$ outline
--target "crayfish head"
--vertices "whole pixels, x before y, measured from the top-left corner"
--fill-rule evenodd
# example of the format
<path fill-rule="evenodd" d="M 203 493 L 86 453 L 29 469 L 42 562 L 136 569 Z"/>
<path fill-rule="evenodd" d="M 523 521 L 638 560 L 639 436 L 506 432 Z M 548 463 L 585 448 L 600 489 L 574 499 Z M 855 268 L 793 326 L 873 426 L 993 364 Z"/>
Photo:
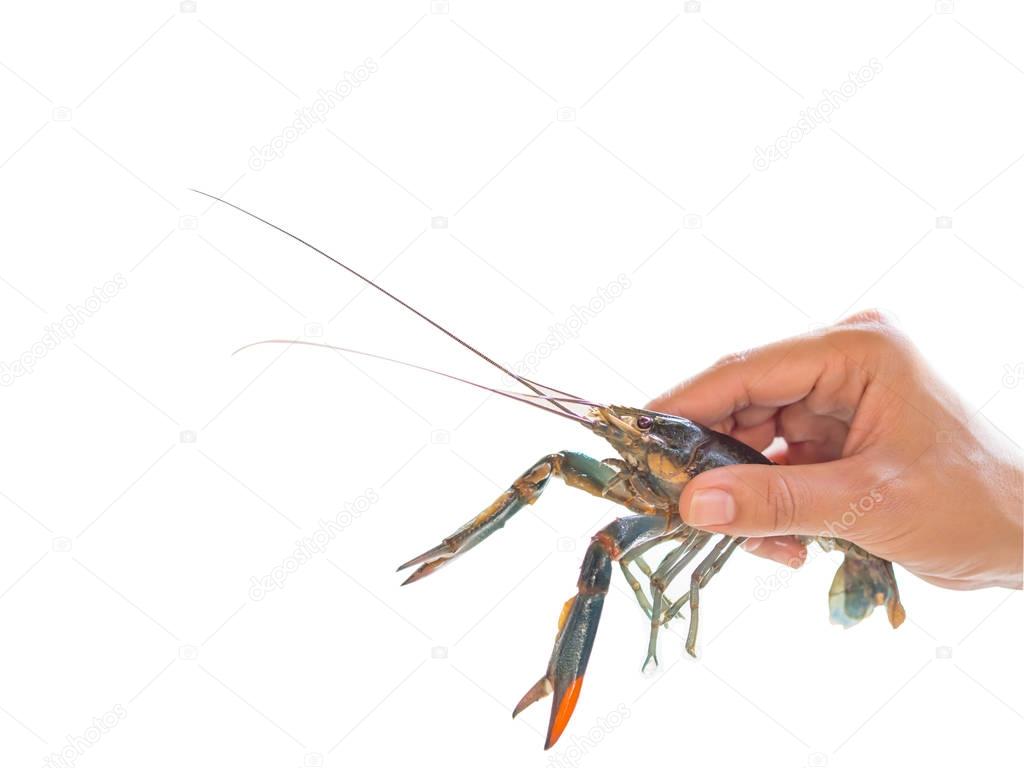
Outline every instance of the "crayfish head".
<path fill-rule="evenodd" d="M 699 425 L 684 418 L 653 411 L 622 406 L 600 406 L 592 409 L 589 415 L 592 430 L 606 439 L 630 465 L 652 474 L 661 480 L 676 486 L 688 479 L 687 471 L 696 447 L 707 439 L 707 430 Z"/>

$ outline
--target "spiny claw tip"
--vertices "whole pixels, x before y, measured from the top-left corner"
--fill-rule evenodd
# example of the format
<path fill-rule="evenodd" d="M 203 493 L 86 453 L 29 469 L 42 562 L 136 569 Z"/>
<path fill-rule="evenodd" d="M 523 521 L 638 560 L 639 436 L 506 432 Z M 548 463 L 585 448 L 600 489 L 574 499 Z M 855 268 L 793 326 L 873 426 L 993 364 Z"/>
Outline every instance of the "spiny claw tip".
<path fill-rule="evenodd" d="M 401 571 L 412 566 L 417 565 L 439 558 L 448 558 L 453 556 L 452 550 L 444 543 L 441 544 L 426 551 L 400 565 L 396 571 Z"/>
<path fill-rule="evenodd" d="M 556 701 L 552 714 L 544 750 L 550 749 L 559 739 L 568 723 L 575 708 L 582 684 L 583 676 L 578 676 L 572 680 L 560 699 Z"/>
<path fill-rule="evenodd" d="M 400 585 L 403 586 L 410 584 L 419 580 L 430 572 L 422 566 L 409 575 Z"/>
<path fill-rule="evenodd" d="M 530 705 L 540 699 L 552 693 L 553 687 L 549 679 L 545 676 L 538 680 L 527 692 L 522 698 L 513 710 L 512 717 L 515 718 Z"/>
<path fill-rule="evenodd" d="M 651 675 L 657 670 L 659 663 L 656 656 L 652 654 L 647 657 L 644 662 L 641 669 L 642 673 L 646 675 Z"/>

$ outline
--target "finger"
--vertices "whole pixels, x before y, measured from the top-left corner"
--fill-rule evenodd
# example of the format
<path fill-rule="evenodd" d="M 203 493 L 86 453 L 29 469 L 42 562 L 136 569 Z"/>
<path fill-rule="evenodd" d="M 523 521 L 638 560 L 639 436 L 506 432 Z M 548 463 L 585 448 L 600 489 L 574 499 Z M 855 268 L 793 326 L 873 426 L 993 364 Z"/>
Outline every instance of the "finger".
<path fill-rule="evenodd" d="M 736 430 L 758 426 L 766 422 L 774 422 L 778 409 L 774 407 L 751 406 L 731 414 L 721 421 L 713 424 L 712 428 L 732 435 Z"/>
<path fill-rule="evenodd" d="M 647 406 L 651 409 L 681 415 L 706 424 L 718 423 L 730 416 L 751 406 L 772 407 L 788 406 L 807 397 L 816 414 L 838 413 L 850 417 L 867 384 L 867 377 L 862 366 L 847 363 L 864 359 L 866 352 L 862 338 L 846 329 L 792 338 L 727 358 L 654 400 Z"/>
<path fill-rule="evenodd" d="M 784 438 L 789 445 L 808 444 L 801 452 L 800 456 L 814 454 L 809 460 L 794 458 L 793 463 L 809 463 L 809 461 L 830 461 L 840 457 L 849 429 L 848 425 L 835 417 L 814 413 L 805 399 L 781 409 L 777 415 L 778 434 Z"/>
<path fill-rule="evenodd" d="M 806 546 L 793 536 L 750 537 L 741 545 L 744 550 L 761 557 L 795 568 L 800 567 L 806 561 L 807 553 Z"/>
<path fill-rule="evenodd" d="M 715 423 L 752 405 L 765 406 L 786 405 L 805 397 L 822 371 L 822 355 L 827 355 L 829 351 L 811 337 L 799 337 L 764 346 L 745 353 L 726 358 L 653 401 L 649 408 L 678 414 L 706 423 Z"/>
<path fill-rule="evenodd" d="M 792 465 L 798 465 L 815 464 L 833 461 L 839 458 L 839 449 L 823 443 L 808 441 L 797 443 L 790 443 L 788 447 L 788 463 Z"/>
<path fill-rule="evenodd" d="M 863 494 L 853 489 L 873 487 L 863 458 L 852 457 L 827 463 L 779 466 L 763 465 L 737 465 L 713 469 L 700 474 L 686 485 L 680 498 L 680 515 L 689 525 L 709 531 L 746 536 L 765 536 L 795 534 L 825 535 L 846 510 L 850 499 Z M 866 520 L 858 529 L 859 534 L 870 534 Z M 792 458 L 792 446 L 787 455 Z"/>
<path fill-rule="evenodd" d="M 771 420 L 754 427 L 737 429 L 731 433 L 733 437 L 759 451 L 763 451 L 772 443 L 775 438 L 776 428 L 774 420 Z"/>

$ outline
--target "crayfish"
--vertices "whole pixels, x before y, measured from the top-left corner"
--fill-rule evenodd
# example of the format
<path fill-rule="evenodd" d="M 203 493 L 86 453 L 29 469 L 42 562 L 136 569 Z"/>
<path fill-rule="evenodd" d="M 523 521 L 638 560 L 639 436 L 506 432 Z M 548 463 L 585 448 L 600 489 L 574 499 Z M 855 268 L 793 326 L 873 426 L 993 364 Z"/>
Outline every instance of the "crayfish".
<path fill-rule="evenodd" d="M 438 544 L 399 566 L 399 571 L 418 566 L 402 584 L 412 584 L 455 560 L 504 526 L 522 507 L 535 503 L 553 476 L 572 487 L 621 505 L 628 512 L 602 528 L 592 538 L 581 565 L 576 594 L 566 601 L 559 616 L 556 640 L 545 674 L 526 692 L 513 711 L 513 717 L 540 698 L 553 694 L 545 750 L 557 741 L 568 724 L 579 695 L 616 561 L 651 626 L 644 669 L 656 664 L 658 630 L 688 606 L 689 620 L 685 649 L 696 656 L 700 594 L 744 539 L 723 535 L 705 552 L 715 535 L 686 525 L 677 513 L 682 488 L 694 476 L 709 469 L 736 464 L 773 464 L 761 453 L 727 434 L 717 432 L 683 417 L 641 409 L 597 403 L 542 384 L 512 372 L 362 274 L 290 232 L 230 202 L 198 192 L 262 222 L 318 253 L 412 312 L 529 390 L 525 393 L 490 387 L 417 365 L 343 347 L 306 341 L 274 339 L 255 343 L 306 344 L 386 360 L 447 377 L 575 421 L 609 442 L 619 457 L 599 460 L 578 452 L 562 451 L 545 456 L 519 476 L 490 506 Z M 898 627 L 905 617 L 891 564 L 840 538 L 810 536 L 824 548 L 842 550 L 845 556 L 829 590 L 830 620 L 847 628 L 863 620 L 878 605 L 885 605 L 891 626 Z M 666 595 L 671 585 L 700 554 L 701 558 L 689 572 L 689 587 L 675 600 Z M 660 544 L 674 545 L 654 568 L 644 561 L 644 554 Z M 647 593 L 633 568 L 639 570 L 648 584 Z"/>

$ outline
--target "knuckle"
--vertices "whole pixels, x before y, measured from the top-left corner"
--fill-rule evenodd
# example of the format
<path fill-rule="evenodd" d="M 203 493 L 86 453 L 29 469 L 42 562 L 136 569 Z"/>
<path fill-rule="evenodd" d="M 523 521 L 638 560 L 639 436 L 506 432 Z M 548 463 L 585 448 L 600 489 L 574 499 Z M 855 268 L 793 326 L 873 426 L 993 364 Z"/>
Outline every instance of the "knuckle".
<path fill-rule="evenodd" d="M 875 325 L 889 327 L 896 327 L 895 317 L 892 314 L 884 310 L 877 308 L 870 308 L 855 313 L 842 320 L 839 324 L 848 325 Z"/>
<path fill-rule="evenodd" d="M 797 518 L 798 490 L 785 473 L 777 471 L 772 474 L 772 478 L 767 487 L 766 510 L 766 523 L 775 534 L 783 535 L 792 532 Z"/>
<path fill-rule="evenodd" d="M 840 343 L 841 348 L 849 348 L 852 352 L 859 349 L 871 352 L 882 352 L 901 347 L 905 340 L 903 333 L 893 324 L 881 316 L 875 317 L 871 312 L 861 313 L 840 323 L 832 332 L 833 338 Z"/>
<path fill-rule="evenodd" d="M 734 365 L 741 364 L 748 359 L 750 352 L 748 349 L 727 354 L 716 361 L 711 368 L 718 369 Z"/>

